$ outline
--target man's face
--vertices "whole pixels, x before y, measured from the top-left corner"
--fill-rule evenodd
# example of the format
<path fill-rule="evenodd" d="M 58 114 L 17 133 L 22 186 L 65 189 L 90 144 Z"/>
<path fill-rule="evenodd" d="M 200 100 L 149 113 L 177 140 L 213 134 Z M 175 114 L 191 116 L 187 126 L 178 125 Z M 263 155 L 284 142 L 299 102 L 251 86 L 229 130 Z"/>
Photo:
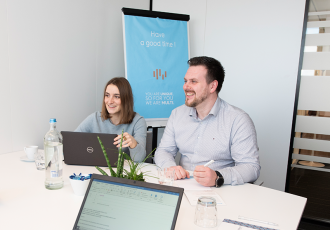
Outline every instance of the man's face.
<path fill-rule="evenodd" d="M 205 67 L 200 65 L 201 66 L 192 66 L 188 69 L 186 74 L 184 78 L 184 83 L 183 87 L 185 94 L 186 98 L 185 100 L 185 104 L 190 107 L 195 107 L 203 103 L 208 97 L 210 93 L 209 90 L 210 86 L 209 83 L 208 85 L 206 80 L 207 70 Z"/>

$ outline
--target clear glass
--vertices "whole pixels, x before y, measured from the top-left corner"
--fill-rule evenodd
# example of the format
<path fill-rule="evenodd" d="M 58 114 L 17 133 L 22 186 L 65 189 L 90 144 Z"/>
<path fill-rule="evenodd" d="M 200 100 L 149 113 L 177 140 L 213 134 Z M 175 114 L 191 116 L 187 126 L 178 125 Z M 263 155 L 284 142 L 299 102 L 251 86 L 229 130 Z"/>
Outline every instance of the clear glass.
<path fill-rule="evenodd" d="M 45 172 L 46 176 L 45 183 L 45 187 L 48 189 L 53 190 L 62 188 L 64 184 L 63 177 L 63 143 L 62 145 L 63 139 L 61 134 L 56 128 L 56 123 L 50 123 L 50 130 L 45 136 L 44 140 L 45 162 Z"/>
<path fill-rule="evenodd" d="M 171 168 L 167 168 L 161 169 L 159 167 L 158 172 L 158 177 L 159 183 L 163 185 L 167 185 L 172 186 L 174 181 L 174 178 L 175 170 Z"/>
<path fill-rule="evenodd" d="M 34 158 L 37 170 L 44 170 L 45 168 L 45 160 L 44 151 L 40 150 L 39 150 L 35 153 Z"/>
<path fill-rule="evenodd" d="M 217 214 L 216 201 L 214 198 L 210 197 L 199 197 L 198 200 L 196 207 L 195 214 L 194 223 L 199 226 L 202 227 L 208 228 L 212 228 L 217 226 Z"/>

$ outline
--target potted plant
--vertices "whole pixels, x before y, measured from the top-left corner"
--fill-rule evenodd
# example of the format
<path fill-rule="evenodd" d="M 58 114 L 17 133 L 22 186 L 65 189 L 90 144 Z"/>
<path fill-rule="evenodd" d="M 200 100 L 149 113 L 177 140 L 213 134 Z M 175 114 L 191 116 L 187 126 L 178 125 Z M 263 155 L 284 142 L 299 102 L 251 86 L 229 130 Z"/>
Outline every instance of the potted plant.
<path fill-rule="evenodd" d="M 140 170 L 144 167 L 143 164 L 147 158 L 148 159 L 154 150 L 140 163 L 135 163 L 131 158 L 129 155 L 122 151 L 122 147 L 123 137 L 124 130 L 122 130 L 122 135 L 120 143 L 117 165 L 117 168 L 116 173 L 111 166 L 109 159 L 103 144 L 100 138 L 98 136 L 98 140 L 102 149 L 104 155 L 112 177 L 126 178 L 127 179 L 139 181 L 145 181 L 144 176 L 151 176 L 146 174 L 150 171 L 144 172 Z M 106 173 L 106 172 L 97 166 L 95 166 L 98 171 L 102 173 L 102 175 L 110 176 Z M 125 158 L 128 163 L 130 169 L 129 171 L 125 169 L 124 168 L 124 162 Z"/>

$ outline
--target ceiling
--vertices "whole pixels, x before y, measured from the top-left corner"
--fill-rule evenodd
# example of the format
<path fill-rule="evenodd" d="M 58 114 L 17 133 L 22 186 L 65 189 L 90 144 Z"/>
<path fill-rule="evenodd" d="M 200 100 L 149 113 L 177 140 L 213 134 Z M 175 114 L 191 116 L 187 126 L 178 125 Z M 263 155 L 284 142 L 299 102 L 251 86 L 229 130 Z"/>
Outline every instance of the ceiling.
<path fill-rule="evenodd" d="M 308 17 L 308 21 L 313 21 L 326 20 L 330 20 L 330 0 L 310 0 L 309 12 L 314 12 L 329 11 L 329 14 L 325 15 L 310 16 Z"/>

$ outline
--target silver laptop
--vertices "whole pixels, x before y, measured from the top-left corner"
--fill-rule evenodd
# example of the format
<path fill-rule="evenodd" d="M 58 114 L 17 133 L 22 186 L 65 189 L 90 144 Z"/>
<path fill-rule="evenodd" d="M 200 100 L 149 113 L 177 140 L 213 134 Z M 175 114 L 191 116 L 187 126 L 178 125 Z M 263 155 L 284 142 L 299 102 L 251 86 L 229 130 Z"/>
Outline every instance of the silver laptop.
<path fill-rule="evenodd" d="M 134 181 L 122 178 L 118 178 L 93 174 L 88 187 L 74 226 L 72 230 L 127 230 L 131 229 L 138 230 L 174 230 L 183 194 L 183 188 L 167 186 L 138 181 Z"/>
<path fill-rule="evenodd" d="M 91 133 L 62 131 L 63 139 L 63 147 L 64 161 L 66 164 L 73 165 L 99 166 L 108 167 L 102 150 L 97 137 L 100 138 L 106 150 L 111 166 L 115 167 L 118 160 L 118 149 L 113 143 L 115 138 L 117 134 Z M 129 154 L 128 148 L 123 149 L 125 153 Z"/>

